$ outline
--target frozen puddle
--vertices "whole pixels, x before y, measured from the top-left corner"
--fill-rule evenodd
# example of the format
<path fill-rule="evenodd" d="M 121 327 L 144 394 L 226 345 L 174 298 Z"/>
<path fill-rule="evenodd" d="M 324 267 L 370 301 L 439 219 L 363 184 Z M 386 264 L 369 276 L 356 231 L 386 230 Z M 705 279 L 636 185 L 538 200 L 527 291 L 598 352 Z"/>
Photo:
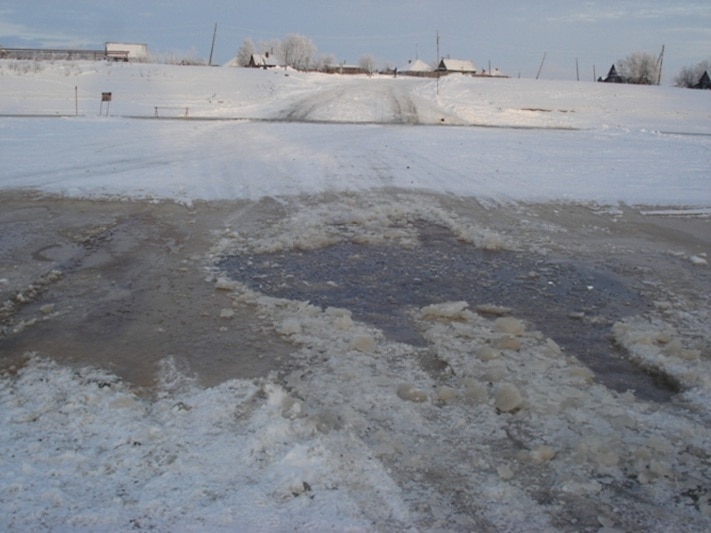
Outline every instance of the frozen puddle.
<path fill-rule="evenodd" d="M 323 308 L 344 308 L 352 312 L 353 318 L 379 328 L 390 340 L 420 347 L 428 344 L 410 316 L 412 310 L 443 302 L 464 301 L 484 315 L 511 315 L 525 319 L 571 354 L 575 355 L 594 371 L 599 382 L 618 392 L 633 390 L 640 399 L 666 401 L 679 390 L 673 380 L 648 373 L 624 357 L 623 351 L 611 341 L 611 326 L 624 317 L 639 314 L 648 304 L 627 280 L 608 272 L 572 262 L 550 261 L 531 253 L 483 250 L 457 240 L 447 228 L 419 220 L 415 225 L 420 239 L 416 245 L 339 243 L 312 250 L 287 250 L 271 253 L 230 256 L 217 265 L 232 278 L 263 294 L 298 301 L 306 301 Z"/>

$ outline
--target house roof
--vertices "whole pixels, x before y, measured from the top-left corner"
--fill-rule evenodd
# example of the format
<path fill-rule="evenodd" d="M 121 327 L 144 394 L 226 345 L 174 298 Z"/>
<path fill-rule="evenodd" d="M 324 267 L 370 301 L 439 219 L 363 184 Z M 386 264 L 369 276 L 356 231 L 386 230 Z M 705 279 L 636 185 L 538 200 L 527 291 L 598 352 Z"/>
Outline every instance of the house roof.
<path fill-rule="evenodd" d="M 252 54 L 251 58 L 250 63 L 256 66 L 260 66 L 271 67 L 277 65 L 275 58 L 269 56 L 269 54 Z"/>
<path fill-rule="evenodd" d="M 421 60 L 417 59 L 414 61 L 409 61 L 405 67 L 400 70 L 406 72 L 429 72 L 433 69 L 427 64 Z"/>
<path fill-rule="evenodd" d="M 613 64 L 610 69 L 607 76 L 603 81 L 608 83 L 611 82 L 620 83 L 624 82 L 624 80 L 618 73 L 616 69 L 614 64 Z"/>
<path fill-rule="evenodd" d="M 442 70 L 450 72 L 474 73 L 478 72 L 477 71 L 476 67 L 472 61 L 468 60 L 442 59 L 439 65 L 439 70 Z"/>
<path fill-rule="evenodd" d="M 702 88 L 707 88 L 711 87 L 711 78 L 709 75 L 708 71 L 704 71 L 703 75 L 701 77 L 695 87 Z"/>

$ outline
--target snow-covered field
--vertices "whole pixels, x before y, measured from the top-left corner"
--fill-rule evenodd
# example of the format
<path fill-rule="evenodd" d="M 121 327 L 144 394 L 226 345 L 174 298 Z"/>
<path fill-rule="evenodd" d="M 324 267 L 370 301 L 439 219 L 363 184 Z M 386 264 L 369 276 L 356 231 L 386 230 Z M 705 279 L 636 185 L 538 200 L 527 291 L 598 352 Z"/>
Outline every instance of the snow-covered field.
<path fill-rule="evenodd" d="M 679 89 L 517 79 L 346 77 L 284 71 L 129 64 L 0 61 L 0 230 L 0 370 L 0 529 L 7 530 L 439 530 L 580 531 L 707 529 L 711 528 L 711 275 L 708 264 L 711 244 L 711 92 Z M 116 273 L 93 270 L 112 253 L 137 264 L 170 254 L 152 300 L 188 292 L 174 281 L 194 270 L 218 297 L 189 302 L 179 336 L 204 323 L 223 338 L 218 352 L 182 357 L 160 349 L 160 335 L 172 335 L 168 322 L 144 327 L 136 343 L 155 347 L 158 370 L 148 391 L 122 378 L 97 354 L 94 366 L 78 365 L 63 341 L 52 344 L 52 331 L 85 311 L 66 287 L 75 285 L 107 306 L 142 288 Z M 344 267 L 374 253 L 417 257 L 432 270 L 405 269 L 358 281 L 377 295 L 378 282 L 439 286 L 447 263 L 469 251 L 500 265 L 504 252 L 526 269 L 504 280 L 490 271 L 501 300 L 474 301 L 463 283 L 460 297 L 395 307 L 422 341 L 405 343 L 359 313 L 360 292 L 339 306 L 318 303 L 352 281 L 331 270 L 332 278 L 314 281 L 286 271 L 298 260 L 321 262 L 341 245 Z M 549 322 L 556 287 L 569 282 L 569 322 L 606 331 L 626 358 L 664 377 L 676 391 L 671 400 L 657 401 L 606 383 L 579 358 L 586 342 L 559 341 Z M 268 370 L 248 379 L 230 372 L 206 385 L 198 358 L 235 359 L 270 359 Z M 292 347 L 277 356 L 241 346 L 244 331 Z M 144 249 L 130 247 L 125 228 L 145 223 L 162 229 Z M 615 316 L 605 305 L 624 291 L 635 290 L 645 302 Z M 530 303 L 519 308 L 504 299 L 514 286 L 531 293 Z M 34 331 L 50 339 L 20 361 L 16 346 L 32 346 Z M 133 323 L 146 322 L 143 307 L 124 317 Z M 53 240 L 31 250 L 27 242 L 42 239 L 43 227 Z M 277 295 L 307 287 L 307 300 Z M 111 104 L 99 102 L 102 92 L 112 92 Z M 126 214 L 140 208 L 141 223 Z M 575 265 L 565 279 L 561 265 Z"/>

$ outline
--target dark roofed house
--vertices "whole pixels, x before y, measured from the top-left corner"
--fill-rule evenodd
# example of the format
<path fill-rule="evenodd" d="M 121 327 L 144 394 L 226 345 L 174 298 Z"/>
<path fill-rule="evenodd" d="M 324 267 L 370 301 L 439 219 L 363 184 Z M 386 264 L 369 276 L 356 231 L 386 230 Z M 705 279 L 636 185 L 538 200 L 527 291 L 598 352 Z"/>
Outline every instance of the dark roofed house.
<path fill-rule="evenodd" d="M 698 89 L 711 89 L 711 78 L 709 75 L 708 71 L 704 71 L 704 72 L 700 79 L 698 83 L 693 86 L 693 88 Z"/>
<path fill-rule="evenodd" d="M 606 78 L 602 81 L 606 83 L 625 83 L 626 80 L 618 74 L 614 64 L 613 64 Z"/>

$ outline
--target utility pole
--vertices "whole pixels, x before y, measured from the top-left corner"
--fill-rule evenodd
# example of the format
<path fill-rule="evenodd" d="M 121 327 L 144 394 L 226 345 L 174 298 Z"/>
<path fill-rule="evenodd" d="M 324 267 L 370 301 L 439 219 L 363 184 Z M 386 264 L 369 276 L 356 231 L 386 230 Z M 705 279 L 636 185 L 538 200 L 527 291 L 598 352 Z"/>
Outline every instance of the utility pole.
<path fill-rule="evenodd" d="M 212 62 L 215 43 L 217 28 L 217 23 L 215 23 L 213 34 L 211 49 L 209 59 L 208 66 L 212 66 Z"/>
<path fill-rule="evenodd" d="M 579 68 L 578 58 L 576 57 L 575 61 L 576 63 L 576 75 L 577 81 L 580 81 Z"/>
<path fill-rule="evenodd" d="M 662 72 L 662 66 L 665 47 L 663 44 L 660 55 L 658 59 L 657 64 L 658 74 L 657 85 L 660 85 Z"/>
<path fill-rule="evenodd" d="M 541 73 L 545 59 L 546 59 L 547 51 L 545 51 L 540 65 L 536 76 L 536 80 L 537 78 L 538 80 Z"/>
<path fill-rule="evenodd" d="M 436 79 L 436 93 L 439 94 L 439 80 L 440 74 L 439 70 L 440 56 L 440 50 L 439 46 L 440 40 L 438 29 L 436 32 L 436 51 L 437 55 L 436 64 L 436 70 L 437 74 Z"/>

